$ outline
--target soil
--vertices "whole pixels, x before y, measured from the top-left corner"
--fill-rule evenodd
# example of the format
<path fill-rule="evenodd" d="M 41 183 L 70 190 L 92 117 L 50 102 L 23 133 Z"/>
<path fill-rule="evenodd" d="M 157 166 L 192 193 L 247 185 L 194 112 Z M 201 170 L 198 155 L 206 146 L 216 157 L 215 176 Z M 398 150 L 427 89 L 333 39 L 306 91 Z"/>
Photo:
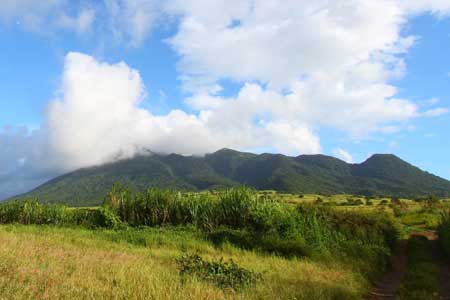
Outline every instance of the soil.
<path fill-rule="evenodd" d="M 384 275 L 369 293 L 365 300 L 395 300 L 397 291 L 400 286 L 403 279 L 406 274 L 408 266 L 407 261 L 407 240 L 400 240 L 394 254 L 392 261 L 392 270 Z M 443 253 L 440 247 L 437 235 L 433 232 L 415 232 L 410 235 L 413 236 L 423 236 L 427 238 L 430 243 L 431 254 L 436 264 L 439 265 L 441 286 L 437 296 L 435 299 L 444 300 L 450 300 L 450 267 L 448 259 Z"/>
<path fill-rule="evenodd" d="M 406 253 L 407 247 L 407 240 L 401 240 L 398 244 L 395 251 L 394 255 L 392 259 L 392 270 L 385 274 L 369 293 L 369 295 L 365 298 L 368 300 L 377 300 L 382 299 L 387 300 L 391 300 L 395 299 L 395 294 L 401 283 L 406 273 L 407 269 L 407 257 Z"/>

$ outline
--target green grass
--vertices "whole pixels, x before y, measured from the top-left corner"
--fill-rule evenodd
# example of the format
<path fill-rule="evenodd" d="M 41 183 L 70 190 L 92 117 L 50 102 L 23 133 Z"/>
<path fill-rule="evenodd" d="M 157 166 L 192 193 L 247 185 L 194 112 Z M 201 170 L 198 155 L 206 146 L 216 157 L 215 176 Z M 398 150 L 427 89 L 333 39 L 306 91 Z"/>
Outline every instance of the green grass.
<path fill-rule="evenodd" d="M 437 231 L 438 233 L 441 246 L 447 257 L 450 259 L 450 210 L 441 213 L 441 221 L 438 227 Z"/>
<path fill-rule="evenodd" d="M 373 282 L 387 269 L 391 251 L 398 237 L 411 231 L 435 228 L 441 218 L 439 212 L 448 208 L 449 202 L 442 201 L 430 208 L 421 203 L 403 199 L 394 203 L 388 198 L 368 198 L 349 195 L 303 195 L 281 194 L 271 191 L 260 192 L 243 187 L 213 192 L 181 193 L 167 190 L 151 189 L 144 193 L 133 193 L 117 186 L 109 195 L 109 200 L 102 207 L 73 208 L 57 205 L 43 205 L 33 201 L 8 203 L 0 205 L 0 230 L 0 299 L 239 299 L 329 299 L 342 300 L 361 299 Z M 423 261 L 421 244 L 419 240 L 408 254 L 418 263 L 409 274 L 411 284 L 404 287 L 402 297 L 413 297 L 421 285 L 415 282 L 424 276 L 434 278 L 436 270 L 431 262 Z M 442 234 L 448 233 L 450 226 L 440 226 Z M 434 289 L 426 286 L 426 294 Z"/>
<path fill-rule="evenodd" d="M 206 239 L 196 229 L 183 227 L 112 230 L 102 229 L 92 230 L 80 228 L 66 228 L 42 225 L 1 225 L 0 230 L 1 245 L 0 254 L 0 299 L 174 299 L 342 299 L 359 299 L 369 286 L 369 282 L 358 271 L 365 262 L 361 260 L 352 262 L 323 262 L 310 259 L 289 259 L 240 249 L 229 244 L 218 248 Z M 180 275 L 178 260 L 186 253 L 196 253 L 207 261 L 232 260 L 240 267 L 262 275 L 262 280 L 238 290 L 218 286 L 214 281 L 204 280 L 198 276 Z M 146 244 L 135 241 L 145 239 Z M 139 238 L 128 238 L 135 235 Z"/>
<path fill-rule="evenodd" d="M 431 241 L 428 241 L 426 237 L 418 236 L 412 236 L 408 243 L 408 262 L 409 268 L 402 285 L 398 293 L 398 300 L 413 300 L 434 299 L 438 299 L 439 283 L 439 268 L 431 252 Z"/>

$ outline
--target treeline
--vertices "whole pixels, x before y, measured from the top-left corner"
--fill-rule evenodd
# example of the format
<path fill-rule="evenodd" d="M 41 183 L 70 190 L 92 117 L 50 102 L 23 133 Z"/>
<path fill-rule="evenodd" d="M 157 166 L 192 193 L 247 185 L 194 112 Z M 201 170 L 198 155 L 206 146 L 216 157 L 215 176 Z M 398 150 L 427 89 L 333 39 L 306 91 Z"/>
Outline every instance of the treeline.
<path fill-rule="evenodd" d="M 386 265 L 392 248 L 398 236 L 398 228 L 393 219 L 386 214 L 338 211 L 319 205 L 294 205 L 280 202 L 247 187 L 240 187 L 228 189 L 215 195 L 208 193 L 199 193 L 185 194 L 168 190 L 150 189 L 143 193 L 134 193 L 125 187 L 115 186 L 101 207 L 93 209 L 71 208 L 59 205 L 44 205 L 37 202 L 13 202 L 0 205 L 0 223 L 72 225 L 81 225 L 95 227 L 119 228 L 125 226 L 137 227 L 144 226 L 186 225 L 194 226 L 204 232 L 206 237 L 218 245 L 229 242 L 243 248 L 259 250 L 286 256 L 307 256 L 320 254 L 348 258 L 365 257 L 368 267 L 376 265 L 378 270 L 382 271 L 381 265 Z"/>

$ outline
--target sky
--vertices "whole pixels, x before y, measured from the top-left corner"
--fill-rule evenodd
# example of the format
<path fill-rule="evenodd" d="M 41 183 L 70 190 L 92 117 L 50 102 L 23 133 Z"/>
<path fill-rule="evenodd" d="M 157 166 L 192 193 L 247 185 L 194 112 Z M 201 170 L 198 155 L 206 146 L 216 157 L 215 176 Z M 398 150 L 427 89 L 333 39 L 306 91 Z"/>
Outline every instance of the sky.
<path fill-rule="evenodd" d="M 450 179 L 450 161 L 447 156 L 450 145 L 450 0 L 181 0 L 1 0 L 0 5 L 0 199 L 27 191 L 58 175 L 77 169 L 131 157 L 148 151 L 189 155 L 202 155 L 225 147 L 244 151 L 281 153 L 292 156 L 321 153 L 334 156 L 351 163 L 360 163 L 375 153 L 393 153 L 405 160 L 439 176 Z"/>

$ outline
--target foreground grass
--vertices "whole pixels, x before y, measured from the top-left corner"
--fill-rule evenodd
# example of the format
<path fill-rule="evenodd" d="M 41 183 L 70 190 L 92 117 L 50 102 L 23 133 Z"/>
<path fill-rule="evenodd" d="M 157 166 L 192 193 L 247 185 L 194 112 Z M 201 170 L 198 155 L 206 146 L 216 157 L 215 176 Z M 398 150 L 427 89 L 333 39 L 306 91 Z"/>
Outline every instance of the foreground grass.
<path fill-rule="evenodd" d="M 96 230 L 43 226 L 1 225 L 0 230 L 0 299 L 87 299 L 97 300 L 106 299 L 298 299 L 312 300 L 335 299 L 348 300 L 361 298 L 367 289 L 369 284 L 359 272 L 361 262 L 337 262 L 330 259 L 326 262 L 307 259 L 287 259 L 239 249 L 227 244 L 218 249 L 206 240 L 201 233 L 192 228 L 183 227 L 159 228 L 113 230 Z M 192 278 L 181 280 L 176 260 L 184 253 L 197 253 L 206 259 L 231 258 L 241 266 L 263 274 L 263 281 L 253 286 L 238 292 L 219 288 L 214 285 Z"/>
<path fill-rule="evenodd" d="M 408 243 L 408 260 L 409 268 L 398 294 L 398 298 L 401 300 L 413 300 L 434 299 L 438 299 L 439 283 L 439 269 L 434 257 L 432 246 L 433 241 L 429 241 L 426 237 L 420 236 L 412 236 Z"/>

